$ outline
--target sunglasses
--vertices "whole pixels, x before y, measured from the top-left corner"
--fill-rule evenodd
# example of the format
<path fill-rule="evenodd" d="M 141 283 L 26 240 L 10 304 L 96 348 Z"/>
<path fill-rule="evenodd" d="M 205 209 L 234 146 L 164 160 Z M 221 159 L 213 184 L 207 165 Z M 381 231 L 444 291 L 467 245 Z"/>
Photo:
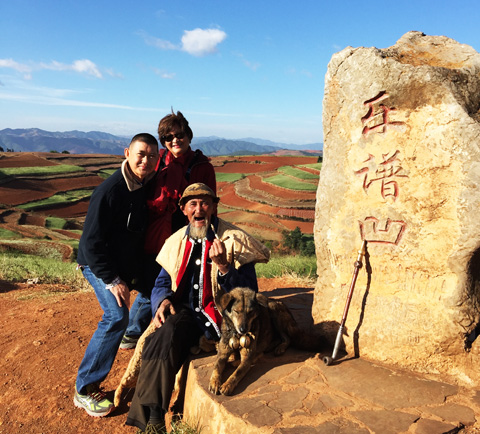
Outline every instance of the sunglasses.
<path fill-rule="evenodd" d="M 180 133 L 166 135 L 162 136 L 161 139 L 162 141 L 169 142 L 173 141 L 174 137 L 178 139 L 182 139 L 185 137 L 185 133 L 183 132 L 178 132 Z"/>

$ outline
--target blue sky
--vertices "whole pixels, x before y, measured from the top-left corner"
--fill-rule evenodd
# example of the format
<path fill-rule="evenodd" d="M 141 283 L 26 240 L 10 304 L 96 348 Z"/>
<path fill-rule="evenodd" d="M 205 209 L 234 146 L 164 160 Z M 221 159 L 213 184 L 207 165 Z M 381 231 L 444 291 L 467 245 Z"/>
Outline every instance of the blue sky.
<path fill-rule="evenodd" d="M 172 109 L 182 111 L 189 121 L 195 136 L 218 136 L 232 139 L 253 137 L 291 144 L 308 144 L 322 141 L 322 104 L 325 72 L 332 55 L 348 46 L 388 48 L 409 30 L 418 30 L 430 35 L 444 35 L 480 50 L 480 13 L 477 1 L 418 0 L 401 2 L 297 0 L 176 0 L 115 0 L 2 0 L 0 4 L 0 128 L 39 128 L 52 131 L 99 131 L 128 136 L 141 132 L 155 133 L 159 120 Z"/>

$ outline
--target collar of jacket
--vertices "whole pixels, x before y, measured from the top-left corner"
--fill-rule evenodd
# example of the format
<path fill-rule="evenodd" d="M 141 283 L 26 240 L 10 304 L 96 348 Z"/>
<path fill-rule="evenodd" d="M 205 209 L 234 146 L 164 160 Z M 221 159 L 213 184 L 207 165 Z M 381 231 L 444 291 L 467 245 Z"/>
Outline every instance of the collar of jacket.
<path fill-rule="evenodd" d="M 128 190 L 131 192 L 137 190 L 141 188 L 151 179 L 155 176 L 155 171 L 146 176 L 143 181 L 138 181 L 133 174 L 128 164 L 127 159 L 122 162 L 121 168 L 122 174 L 127 186 Z"/>

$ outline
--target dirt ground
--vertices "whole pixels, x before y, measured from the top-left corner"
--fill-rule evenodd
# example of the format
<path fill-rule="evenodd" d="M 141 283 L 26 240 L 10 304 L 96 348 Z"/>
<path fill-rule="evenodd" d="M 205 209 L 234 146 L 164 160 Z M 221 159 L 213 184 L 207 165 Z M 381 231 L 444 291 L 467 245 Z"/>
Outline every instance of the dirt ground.
<path fill-rule="evenodd" d="M 93 292 L 78 291 L 65 286 L 16 284 L 0 280 L 0 336 L 2 357 L 0 363 L 0 433 L 56 434 L 109 433 L 135 433 L 135 428 L 124 426 L 131 397 L 131 391 L 122 405 L 106 418 L 93 418 L 73 405 L 74 384 L 78 367 L 90 338 L 94 331 L 102 313 Z M 113 368 L 103 385 L 113 400 L 113 394 L 133 352 L 119 350 Z M 260 291 L 267 291 L 286 285 L 285 279 L 259 279 Z"/>

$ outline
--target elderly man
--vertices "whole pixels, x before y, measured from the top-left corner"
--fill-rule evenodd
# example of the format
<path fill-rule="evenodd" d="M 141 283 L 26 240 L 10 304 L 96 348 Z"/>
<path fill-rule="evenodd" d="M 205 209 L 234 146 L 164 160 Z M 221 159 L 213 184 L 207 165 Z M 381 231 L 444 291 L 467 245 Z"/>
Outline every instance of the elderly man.
<path fill-rule="evenodd" d="M 264 245 L 237 227 L 215 217 L 219 199 L 207 185 L 197 182 L 186 188 L 179 203 L 182 211 L 187 216 L 189 224 L 172 235 L 161 249 L 157 259 L 162 268 L 157 278 L 152 294 L 152 312 L 157 330 L 146 339 L 142 354 L 142 362 L 135 393 L 127 419 L 127 425 L 138 426 L 140 432 L 161 432 L 165 425 L 165 415 L 168 410 L 176 374 L 188 356 L 191 347 L 195 346 L 203 335 L 210 339 L 219 340 L 221 317 L 216 304 L 222 294 L 238 286 L 247 287 L 258 290 L 255 266 L 256 262 L 268 262 L 270 253 Z"/>
<path fill-rule="evenodd" d="M 142 133 L 134 136 L 128 148 L 124 150 L 125 158 L 121 167 L 95 189 L 91 197 L 82 235 L 79 245 L 77 262 L 85 277 L 94 290 L 104 314 L 88 345 L 78 371 L 75 387 L 74 405 L 83 409 L 91 416 L 98 417 L 107 416 L 114 408 L 113 403 L 108 400 L 99 387 L 110 371 L 129 320 L 130 289 L 142 289 L 144 236 L 147 221 L 146 190 L 145 185 L 153 177 L 158 158 L 158 141 L 149 133 Z"/>

